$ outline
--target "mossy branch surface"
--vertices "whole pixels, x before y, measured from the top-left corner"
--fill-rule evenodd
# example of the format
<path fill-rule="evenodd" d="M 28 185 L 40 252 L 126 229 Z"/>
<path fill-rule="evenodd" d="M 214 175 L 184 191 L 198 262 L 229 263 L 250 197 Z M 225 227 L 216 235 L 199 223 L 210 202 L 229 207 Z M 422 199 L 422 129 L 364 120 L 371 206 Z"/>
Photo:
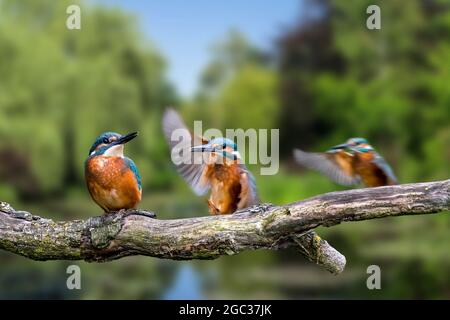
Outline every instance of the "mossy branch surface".
<path fill-rule="evenodd" d="M 343 272 L 346 262 L 345 257 L 311 230 L 319 226 L 332 226 L 342 222 L 355 221 L 397 216 L 437 213 L 450 210 L 450 180 L 443 181 L 361 189 L 329 193 L 283 206 L 276 206 L 267 204 L 249 208 L 231 215 L 165 220 L 151 218 L 150 212 L 137 210 L 123 211 L 89 219 L 57 222 L 39 217 L 25 211 L 16 211 L 8 203 L 0 202 L 0 249 L 21 255 L 34 260 L 84 260 L 94 262 L 108 261 L 134 255 L 141 255 L 178 260 L 205 259 L 214 259 L 224 255 L 232 255 L 249 250 L 263 249 L 278 250 L 293 246 L 311 261 L 336 274 Z"/>

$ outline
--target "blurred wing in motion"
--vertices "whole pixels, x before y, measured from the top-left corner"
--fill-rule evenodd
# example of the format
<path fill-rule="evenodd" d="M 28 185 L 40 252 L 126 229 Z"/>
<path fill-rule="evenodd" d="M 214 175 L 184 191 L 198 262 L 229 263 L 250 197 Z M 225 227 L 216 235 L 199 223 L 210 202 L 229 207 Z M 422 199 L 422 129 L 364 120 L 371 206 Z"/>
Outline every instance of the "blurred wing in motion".
<path fill-rule="evenodd" d="M 241 172 L 241 176 L 240 180 L 241 186 L 240 200 L 238 204 L 239 209 L 256 205 L 260 203 L 257 192 L 255 179 L 251 172 L 246 168 L 244 164 L 240 164 Z"/>
<path fill-rule="evenodd" d="M 350 161 L 352 157 L 344 152 L 322 153 L 311 153 L 305 152 L 299 149 L 294 149 L 294 157 L 296 162 L 307 168 L 319 171 L 337 183 L 346 186 L 355 185 L 360 183 L 360 178 L 354 172 Z"/>
<path fill-rule="evenodd" d="M 191 152 L 190 148 L 194 146 L 207 143 L 208 141 L 202 138 L 193 135 L 186 126 L 178 113 L 174 109 L 170 108 L 164 112 L 162 123 L 163 132 L 170 147 L 171 153 L 171 158 L 175 165 L 179 173 L 191 187 L 197 195 L 204 195 L 210 187 L 208 180 L 204 176 L 206 165 L 203 160 L 203 154 L 199 153 Z"/>
<path fill-rule="evenodd" d="M 398 181 L 392 169 L 386 161 L 377 153 L 373 160 L 372 161 L 383 173 L 387 178 L 387 184 L 390 185 L 398 184 Z"/>

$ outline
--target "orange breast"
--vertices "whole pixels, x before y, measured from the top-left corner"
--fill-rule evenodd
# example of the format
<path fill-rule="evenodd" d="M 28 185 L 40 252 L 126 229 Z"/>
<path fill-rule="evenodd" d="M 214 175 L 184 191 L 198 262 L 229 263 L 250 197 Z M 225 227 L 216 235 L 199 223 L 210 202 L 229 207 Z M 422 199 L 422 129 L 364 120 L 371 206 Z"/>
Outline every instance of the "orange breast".
<path fill-rule="evenodd" d="M 221 214 L 228 214 L 232 213 L 238 209 L 238 205 L 242 188 L 240 181 L 240 170 L 238 166 L 234 164 L 230 165 L 214 165 L 208 166 L 206 174 L 211 184 L 211 195 L 209 200 L 210 208 L 210 212 L 214 215 L 217 211 Z M 215 206 L 216 210 L 211 209 L 211 206 Z"/>
<path fill-rule="evenodd" d="M 368 152 L 366 153 L 359 153 L 355 155 L 355 170 L 362 180 L 364 184 L 368 187 L 375 187 L 388 185 L 388 178 L 381 169 L 372 162 L 374 155 Z"/>
<path fill-rule="evenodd" d="M 128 209 L 135 208 L 141 199 L 142 191 L 139 187 L 136 179 L 133 173 L 126 164 L 123 158 L 119 157 L 114 157 L 99 156 L 91 158 L 87 161 L 85 171 L 86 180 L 88 189 L 94 201 L 106 211 L 116 211 L 122 209 Z"/>

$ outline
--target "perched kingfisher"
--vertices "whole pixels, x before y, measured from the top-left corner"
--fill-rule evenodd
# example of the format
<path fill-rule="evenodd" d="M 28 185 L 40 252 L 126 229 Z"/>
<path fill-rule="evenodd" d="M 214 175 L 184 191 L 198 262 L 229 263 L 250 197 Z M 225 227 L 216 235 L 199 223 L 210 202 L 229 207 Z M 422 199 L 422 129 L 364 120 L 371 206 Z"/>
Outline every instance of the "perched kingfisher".
<path fill-rule="evenodd" d="M 225 138 L 216 138 L 209 141 L 205 138 L 196 136 L 190 132 L 177 112 L 172 109 L 167 109 L 163 117 L 163 130 L 172 152 L 172 161 L 175 155 L 181 155 L 178 159 L 180 163 L 175 163 L 178 171 L 191 187 L 196 194 L 200 196 L 205 194 L 211 188 L 211 194 L 208 203 L 209 211 L 212 215 L 233 213 L 237 210 L 258 204 L 259 200 L 257 195 L 254 177 L 241 162 L 241 157 L 234 142 Z M 174 141 L 171 136 L 177 129 L 181 129 L 178 133 L 182 132 L 185 139 Z"/>
<path fill-rule="evenodd" d="M 364 138 L 351 138 L 346 143 L 337 145 L 333 147 L 324 153 L 309 153 L 298 149 L 294 149 L 294 158 L 300 164 L 308 168 L 316 170 L 327 176 L 337 183 L 346 186 L 362 183 L 368 187 L 373 187 L 398 184 L 397 180 L 391 168 L 387 163 Z"/>
<path fill-rule="evenodd" d="M 106 132 L 97 137 L 97 138 L 89 151 L 89 155 L 85 163 L 85 176 L 88 189 L 90 194 L 93 199 L 106 213 L 111 212 L 118 211 L 122 209 L 134 209 L 140 201 L 142 194 L 141 179 L 137 168 L 135 164 L 130 158 L 124 157 L 124 145 L 136 137 L 138 133 L 134 132 L 123 136 L 117 133 L 111 132 Z"/>

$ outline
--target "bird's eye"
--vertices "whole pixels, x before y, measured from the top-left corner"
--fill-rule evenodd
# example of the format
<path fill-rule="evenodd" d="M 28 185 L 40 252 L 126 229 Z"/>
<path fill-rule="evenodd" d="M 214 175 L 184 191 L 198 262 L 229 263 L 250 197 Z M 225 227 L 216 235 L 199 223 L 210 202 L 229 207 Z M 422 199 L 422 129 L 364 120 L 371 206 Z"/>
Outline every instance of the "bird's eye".
<path fill-rule="evenodd" d="M 103 143 L 108 144 L 109 143 L 109 139 L 107 138 L 103 138 Z"/>

